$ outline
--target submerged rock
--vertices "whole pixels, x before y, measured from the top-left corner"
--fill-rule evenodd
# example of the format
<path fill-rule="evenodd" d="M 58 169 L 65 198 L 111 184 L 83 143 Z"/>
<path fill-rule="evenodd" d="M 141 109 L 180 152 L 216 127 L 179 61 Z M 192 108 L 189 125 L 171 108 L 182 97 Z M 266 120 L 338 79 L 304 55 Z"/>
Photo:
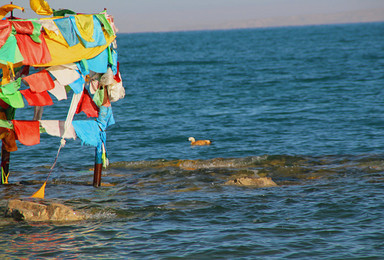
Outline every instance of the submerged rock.
<path fill-rule="evenodd" d="M 76 212 L 69 207 L 65 205 L 57 203 L 49 202 L 44 201 L 45 204 L 27 200 L 13 199 L 8 201 L 8 204 L 5 212 L 5 216 L 14 218 L 15 220 L 34 221 L 76 221 L 85 219 L 84 215 L 78 212 Z"/>
<path fill-rule="evenodd" d="M 228 181 L 224 184 L 229 185 L 248 186 L 259 187 L 257 188 L 268 187 L 272 187 L 279 186 L 269 177 L 240 177 Z"/>

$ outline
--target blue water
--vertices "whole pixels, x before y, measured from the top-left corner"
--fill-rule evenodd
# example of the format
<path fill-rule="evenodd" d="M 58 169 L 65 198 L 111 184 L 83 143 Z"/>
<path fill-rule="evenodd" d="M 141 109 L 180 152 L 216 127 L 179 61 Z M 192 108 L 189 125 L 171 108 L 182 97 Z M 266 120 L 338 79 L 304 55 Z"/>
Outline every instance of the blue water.
<path fill-rule="evenodd" d="M 46 197 L 85 212 L 90 219 L 75 223 L 29 223 L 0 218 L 0 257 L 7 259 L 31 258 L 104 259 L 384 259 L 384 104 L 383 100 L 384 74 L 384 23 L 292 27 L 239 30 L 129 34 L 118 34 L 119 61 L 126 90 L 126 98 L 112 104 L 116 122 L 107 132 L 107 146 L 111 165 L 103 171 L 102 181 L 109 186 L 92 188 L 94 148 L 81 145 L 79 140 L 67 141 L 46 188 Z M 29 196 L 41 186 L 55 157 L 60 140 L 43 134 L 40 145 L 29 147 L 19 145 L 19 150 L 11 155 L 10 185 L 0 187 L 1 200 L 0 209 L 4 210 L 8 199 Z M 254 188 L 225 185 L 226 181 L 241 176 L 253 176 L 256 171 L 261 176 L 271 177 L 279 186 L 268 188 Z M 60 102 L 44 112 L 43 119 L 64 119 L 69 102 Z M 191 147 L 188 141 L 189 136 L 215 141 L 211 146 Z M 17 111 L 16 118 L 31 118 L 32 107 Z"/>

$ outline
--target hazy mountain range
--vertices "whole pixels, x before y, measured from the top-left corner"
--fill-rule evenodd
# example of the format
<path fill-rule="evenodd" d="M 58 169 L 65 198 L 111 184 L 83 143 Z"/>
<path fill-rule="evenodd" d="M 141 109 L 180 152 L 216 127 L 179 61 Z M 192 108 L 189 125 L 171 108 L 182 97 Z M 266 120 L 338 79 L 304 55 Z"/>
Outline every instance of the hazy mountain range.
<path fill-rule="evenodd" d="M 185 26 L 180 27 L 176 26 L 168 29 L 171 31 L 178 30 L 210 30 L 225 29 L 248 28 L 274 27 L 287 26 L 313 25 L 326 24 L 356 23 L 367 22 L 373 22 L 384 21 L 384 7 L 379 9 L 375 9 L 356 11 L 332 13 L 333 14 L 324 14 L 302 15 L 294 16 L 276 17 L 233 21 L 217 24 L 204 24 Z"/>

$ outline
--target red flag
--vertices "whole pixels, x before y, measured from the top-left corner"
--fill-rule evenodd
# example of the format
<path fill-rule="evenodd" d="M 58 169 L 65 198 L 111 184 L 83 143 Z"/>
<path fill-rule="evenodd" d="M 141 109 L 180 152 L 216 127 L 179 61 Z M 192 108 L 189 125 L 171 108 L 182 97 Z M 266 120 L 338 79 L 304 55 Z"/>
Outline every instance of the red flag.
<path fill-rule="evenodd" d="M 12 30 L 11 23 L 9 21 L 5 20 L 1 20 L 0 23 L 0 32 L 1 30 L 0 39 L 0 48 L 4 45 L 8 38 Z"/>
<path fill-rule="evenodd" d="M 17 42 L 17 44 L 24 59 L 22 62 L 25 65 L 30 65 L 43 64 L 47 63 L 51 61 L 51 56 L 47 45 L 43 36 L 43 32 L 39 37 L 41 41 L 41 43 L 37 43 L 33 41 L 29 35 L 23 34 L 17 34 L 15 35 Z"/>
<path fill-rule="evenodd" d="M 27 101 L 30 106 L 44 106 L 53 105 L 53 102 L 50 96 L 47 91 L 44 91 L 39 93 L 35 93 L 30 90 L 30 89 L 20 90 L 21 93 Z"/>
<path fill-rule="evenodd" d="M 76 114 L 78 114 L 83 111 L 87 116 L 88 117 L 98 117 L 99 109 L 92 99 L 87 90 L 87 89 L 84 88 L 83 93 L 77 107 Z"/>
<path fill-rule="evenodd" d="M 117 72 L 114 76 L 114 80 L 118 83 L 122 82 L 121 81 L 121 78 L 119 68 L 119 62 L 117 62 Z"/>
<path fill-rule="evenodd" d="M 31 21 L 10 21 L 18 34 L 26 34 L 31 35 L 33 32 L 34 31 L 34 27 Z"/>
<path fill-rule="evenodd" d="M 40 143 L 40 138 L 39 121 L 35 120 L 34 121 L 22 120 L 12 120 L 17 139 L 23 144 L 28 146 L 35 145 Z"/>
<path fill-rule="evenodd" d="M 51 77 L 47 70 L 43 70 L 42 71 L 35 73 L 23 78 L 28 84 L 32 92 L 44 92 L 44 91 L 53 89 L 55 86 L 54 82 Z"/>

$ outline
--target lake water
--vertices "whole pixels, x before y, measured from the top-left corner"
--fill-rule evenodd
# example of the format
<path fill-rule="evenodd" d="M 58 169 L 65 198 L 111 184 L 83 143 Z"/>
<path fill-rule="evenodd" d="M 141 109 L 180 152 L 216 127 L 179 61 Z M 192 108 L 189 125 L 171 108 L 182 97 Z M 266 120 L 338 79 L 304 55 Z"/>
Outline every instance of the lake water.
<path fill-rule="evenodd" d="M 75 223 L 25 223 L 0 217 L 0 259 L 308 259 L 384 259 L 384 23 L 358 24 L 238 30 L 127 34 L 118 35 L 119 60 L 126 91 L 125 99 L 112 104 L 116 123 L 107 130 L 107 146 L 111 165 L 103 171 L 102 182 L 108 185 L 96 189 L 90 185 L 93 177 L 94 148 L 81 145 L 80 140 L 69 140 L 60 153 L 58 161 L 46 187 L 46 199 L 61 202 L 87 214 L 88 220 Z M 42 134 L 40 145 L 30 147 L 19 145 L 19 150 L 11 155 L 10 185 L 0 186 L 0 210 L 4 211 L 7 199 L 31 196 L 44 183 L 61 141 L 57 138 Z M 254 176 L 255 173 L 272 178 L 279 187 L 255 188 L 224 185 L 226 181 L 241 176 Z M 69 102 L 59 102 L 46 110 L 43 119 L 65 119 Z M 211 146 L 191 147 L 188 141 L 189 137 L 214 140 Z M 16 118 L 32 118 L 33 107 L 17 110 Z"/>

